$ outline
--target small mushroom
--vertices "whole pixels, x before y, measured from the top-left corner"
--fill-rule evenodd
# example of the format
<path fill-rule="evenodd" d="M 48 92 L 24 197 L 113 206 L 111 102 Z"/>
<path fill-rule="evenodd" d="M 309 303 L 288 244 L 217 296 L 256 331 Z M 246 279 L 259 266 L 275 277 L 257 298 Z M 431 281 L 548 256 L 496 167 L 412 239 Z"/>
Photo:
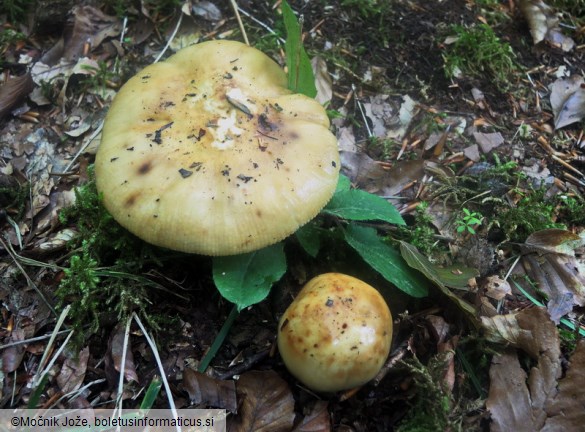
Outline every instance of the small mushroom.
<path fill-rule="evenodd" d="M 116 96 L 106 118 L 95 164 L 97 186 L 107 209 L 119 223 L 141 238 L 156 245 L 186 252 L 210 255 L 229 255 L 250 252 L 280 241 L 317 215 L 335 192 L 340 166 L 336 137 L 329 130 L 330 123 L 324 109 L 316 100 L 288 91 L 286 74 L 276 63 L 260 51 L 235 41 L 209 41 L 185 48 L 165 61 L 148 66 L 127 82 Z"/>
<path fill-rule="evenodd" d="M 392 317 L 386 302 L 377 290 L 359 279 L 339 273 L 326 273 L 313 278 L 305 285 L 280 319 L 278 331 L 278 347 L 283 360 L 289 371 L 310 389 L 322 392 L 332 392 L 354 388 L 362 385 L 374 378 L 381 368 L 389 353 L 392 336 Z"/>

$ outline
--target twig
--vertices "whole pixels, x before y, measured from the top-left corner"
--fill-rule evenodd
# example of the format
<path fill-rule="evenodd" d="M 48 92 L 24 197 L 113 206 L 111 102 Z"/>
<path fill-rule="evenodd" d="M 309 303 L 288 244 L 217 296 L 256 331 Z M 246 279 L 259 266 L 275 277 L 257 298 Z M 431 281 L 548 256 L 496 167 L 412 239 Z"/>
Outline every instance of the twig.
<path fill-rule="evenodd" d="M 248 12 L 238 6 L 238 11 L 265 29 L 272 34 L 276 36 L 277 36 L 277 40 L 282 44 L 285 44 L 286 41 L 282 38 L 269 26 L 263 22 L 259 20 L 253 16 Z"/>
<path fill-rule="evenodd" d="M 71 307 L 69 304 L 62 312 L 58 319 L 53 332 L 41 359 L 37 372 L 33 377 L 31 386 L 33 389 L 39 385 L 43 378 L 53 365 L 57 358 L 63 350 L 74 333 L 73 329 L 70 331 L 65 340 L 52 358 L 45 367 L 48 357 L 52 350 L 50 348 L 53 344 L 61 327 L 62 326 Z"/>
<path fill-rule="evenodd" d="M 248 46 L 250 45 L 241 17 L 239 13 L 239 9 L 237 5 L 236 0 L 230 0 L 233 9 L 241 31 L 245 42 Z"/>
<path fill-rule="evenodd" d="M 3 345 L 0 345 L 0 351 L 12 347 L 36 342 L 51 338 L 52 337 L 54 333 L 50 333 L 52 334 L 48 334 L 41 336 L 35 337 L 23 340 L 18 341 L 14 341 Z M 56 336 L 58 336 L 68 332 L 71 330 L 63 330 L 61 331 L 56 333 Z"/>
<path fill-rule="evenodd" d="M 9 254 L 13 260 L 16 265 L 24 276 L 28 283 L 29 287 L 33 288 L 39 296 L 45 303 L 52 313 L 56 316 L 59 316 L 53 307 L 41 291 L 36 285 L 21 265 L 17 258 L 17 255 L 13 249 L 10 242 L 5 242 L 0 236 L 0 243 Z"/>
<path fill-rule="evenodd" d="M 169 48 L 179 29 L 182 22 L 183 13 L 181 12 L 177 23 L 163 50 L 161 51 L 154 61 L 154 63 L 157 63 L 162 57 L 168 49 Z"/>
<path fill-rule="evenodd" d="M 168 382 L 164 368 L 157 349 L 156 345 L 143 325 L 140 319 L 136 313 L 132 313 L 132 317 L 136 322 L 139 326 L 150 347 L 158 367 L 161 373 L 161 376 L 169 404 L 169 408 L 173 415 L 173 417 L 176 421 L 178 418 L 178 414 L 176 408 Z M 181 428 L 177 423 L 177 431 L 181 432 Z"/>

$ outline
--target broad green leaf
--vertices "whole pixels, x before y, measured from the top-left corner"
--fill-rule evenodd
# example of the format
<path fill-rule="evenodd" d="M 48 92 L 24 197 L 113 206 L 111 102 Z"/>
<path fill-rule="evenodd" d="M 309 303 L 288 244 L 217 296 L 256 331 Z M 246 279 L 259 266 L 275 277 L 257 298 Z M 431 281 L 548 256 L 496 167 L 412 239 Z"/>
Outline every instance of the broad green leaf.
<path fill-rule="evenodd" d="M 397 250 L 384 242 L 377 234 L 376 230 L 372 228 L 359 226 L 351 223 L 344 232 L 347 243 L 356 250 L 363 259 L 386 279 L 391 282 L 404 292 L 414 297 L 422 297 L 426 296 L 428 292 L 427 288 L 428 282 L 422 275 L 408 266 Z"/>
<path fill-rule="evenodd" d="M 294 92 L 303 94 L 314 99 L 317 93 L 314 76 L 310 61 L 302 45 L 301 28 L 292 9 L 287 2 L 283 0 L 281 5 L 282 9 L 284 24 L 286 29 L 287 35 L 285 43 L 286 61 L 288 72 L 288 88 Z"/>
<path fill-rule="evenodd" d="M 341 192 L 350 190 L 351 186 L 351 182 L 349 178 L 342 174 L 340 174 L 338 180 L 338 182 L 335 193 Z"/>
<path fill-rule="evenodd" d="M 316 257 L 320 249 L 321 243 L 321 230 L 314 225 L 314 224 L 310 222 L 303 226 L 298 229 L 295 234 L 299 242 L 302 247 L 308 254 L 314 258 Z"/>
<path fill-rule="evenodd" d="M 371 194 L 362 190 L 354 189 L 336 192 L 322 212 L 329 214 L 345 219 L 361 221 L 366 220 L 379 220 L 398 225 L 406 225 L 400 214 L 393 205 L 384 199 L 376 195 Z"/>
<path fill-rule="evenodd" d="M 213 258 L 213 277 L 215 284 L 222 296 L 236 305 L 240 311 L 249 306 L 257 303 L 265 299 L 274 283 L 280 279 L 286 271 L 286 260 L 282 242 L 263 249 L 249 253 L 231 256 Z"/>
<path fill-rule="evenodd" d="M 463 267 L 459 265 L 450 265 L 452 266 L 440 267 L 435 267 L 437 275 L 443 284 L 450 288 L 468 291 L 469 289 L 469 280 L 479 276 L 479 273 L 477 269 L 467 267 Z"/>
<path fill-rule="evenodd" d="M 467 314 L 467 318 L 477 327 L 480 325 L 476 317 L 476 311 L 473 306 L 450 291 L 442 281 L 437 271 L 427 258 L 419 252 L 415 246 L 405 242 L 400 242 L 400 251 L 402 256 L 408 264 L 408 265 L 424 274 L 429 279 L 434 282 L 441 292 L 452 300 L 461 310 Z"/>

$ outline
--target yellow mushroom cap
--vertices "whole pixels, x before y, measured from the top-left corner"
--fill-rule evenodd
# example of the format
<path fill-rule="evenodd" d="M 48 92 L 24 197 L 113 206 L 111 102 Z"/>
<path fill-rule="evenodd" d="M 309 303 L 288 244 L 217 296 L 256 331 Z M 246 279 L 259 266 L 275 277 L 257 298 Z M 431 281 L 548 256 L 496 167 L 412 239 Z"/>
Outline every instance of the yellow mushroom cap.
<path fill-rule="evenodd" d="M 165 61 L 148 66 L 126 83 L 115 98 L 106 118 L 96 159 L 95 168 L 98 191 L 103 194 L 104 205 L 118 222 L 136 235 L 153 244 L 180 251 L 210 255 L 229 255 L 253 251 L 280 241 L 317 215 L 331 197 L 336 187 L 340 165 L 336 139 L 329 129 L 329 120 L 323 107 L 313 99 L 288 91 L 286 75 L 276 63 L 260 51 L 235 41 L 209 41 L 185 48 Z"/>
<path fill-rule="evenodd" d="M 376 376 L 383 365 L 389 353 L 392 336 L 392 318 L 389 308 L 380 293 L 373 287 L 353 277 L 337 273 L 326 273 L 311 279 L 303 288 L 281 318 L 278 330 L 278 347 L 285 365 L 292 374 L 308 387 L 316 391 L 333 392 L 361 386 Z"/>

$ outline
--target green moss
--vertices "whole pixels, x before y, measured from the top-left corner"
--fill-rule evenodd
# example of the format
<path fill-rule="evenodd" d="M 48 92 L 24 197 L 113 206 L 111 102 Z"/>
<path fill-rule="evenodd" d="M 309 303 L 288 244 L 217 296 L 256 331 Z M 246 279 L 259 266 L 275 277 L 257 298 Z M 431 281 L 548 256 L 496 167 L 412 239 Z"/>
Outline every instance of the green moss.
<path fill-rule="evenodd" d="M 518 73 L 520 68 L 516 62 L 516 56 L 509 44 L 500 40 L 495 34 L 491 27 L 485 24 L 479 24 L 468 28 L 460 25 L 455 25 L 450 28 L 456 41 L 446 46 L 444 54 L 445 71 L 448 78 L 454 78 L 461 74 L 474 78 L 491 79 L 502 92 L 507 91 L 514 83 L 514 75 Z"/>
<path fill-rule="evenodd" d="M 71 255 L 68 266 L 64 271 L 64 276 L 56 292 L 60 307 L 70 304 L 71 308 L 68 316 L 74 329 L 81 330 L 76 333 L 81 339 L 83 334 L 96 333 L 103 323 L 115 320 L 125 320 L 135 311 L 150 324 L 151 328 L 156 330 L 158 326 L 158 318 L 149 313 L 148 308 L 152 302 L 154 282 L 141 275 L 147 267 L 161 266 L 160 258 L 164 252 L 140 240 L 121 227 L 104 208 L 98 194 L 91 170 L 90 181 L 76 190 L 76 203 L 60 212 L 60 219 L 63 224 L 73 224 L 80 234 L 70 243 Z"/>
<path fill-rule="evenodd" d="M 451 396 L 443 386 L 445 361 L 438 354 L 430 361 L 428 366 L 424 365 L 415 357 L 404 362 L 413 377 L 416 393 L 413 406 L 409 411 L 408 417 L 396 428 L 396 432 L 419 432 L 455 430 L 460 430 L 460 425 L 456 424 L 448 417 L 453 410 Z"/>

